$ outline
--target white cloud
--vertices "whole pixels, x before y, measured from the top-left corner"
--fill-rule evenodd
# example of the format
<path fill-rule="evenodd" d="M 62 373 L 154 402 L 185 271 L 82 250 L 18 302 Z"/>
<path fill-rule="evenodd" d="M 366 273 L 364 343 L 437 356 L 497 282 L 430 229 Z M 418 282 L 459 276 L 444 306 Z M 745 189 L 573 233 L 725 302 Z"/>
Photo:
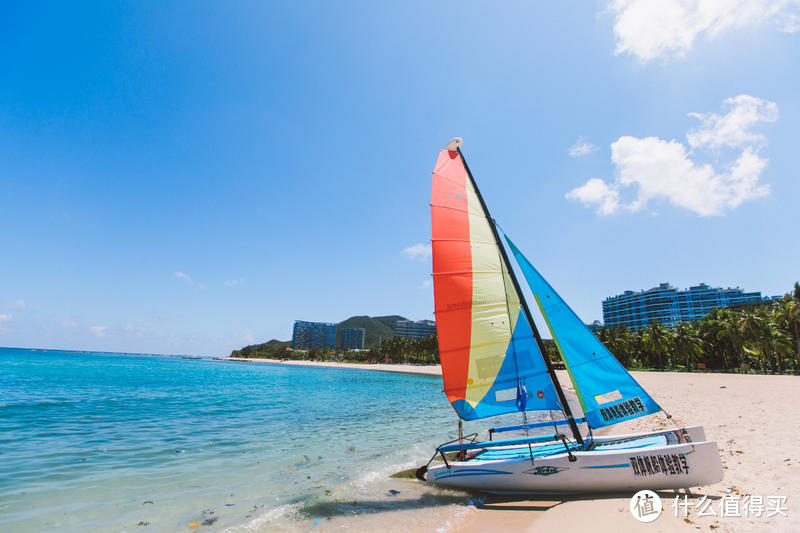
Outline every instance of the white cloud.
<path fill-rule="evenodd" d="M 243 338 L 245 342 L 252 344 L 254 343 L 254 336 L 251 334 L 245 334 Z"/>
<path fill-rule="evenodd" d="M 423 281 L 418 288 L 421 289 L 426 289 L 432 287 L 432 279 L 427 279 Z"/>
<path fill-rule="evenodd" d="M 205 289 L 206 285 L 204 283 L 196 282 L 192 279 L 192 277 L 185 273 L 177 270 L 174 274 L 177 278 L 185 282 L 190 285 L 199 289 Z"/>
<path fill-rule="evenodd" d="M 642 139 L 623 137 L 612 145 L 612 160 L 618 169 L 617 183 L 622 186 L 638 186 L 638 192 L 635 200 L 626 207 L 632 211 L 642 210 L 653 198 L 663 197 L 674 205 L 688 209 L 702 216 L 721 215 L 728 209 L 736 207 L 744 201 L 767 195 L 770 188 L 758 185 L 759 175 L 768 162 L 747 149 L 727 172 L 719 173 L 709 164 L 697 165 L 689 158 L 684 145 L 674 140 L 669 142 L 653 137 Z"/>
<path fill-rule="evenodd" d="M 583 137 L 579 137 L 577 141 L 569 148 L 568 154 L 572 157 L 580 157 L 588 154 L 598 150 L 598 147 L 589 142 L 588 140 Z"/>
<path fill-rule="evenodd" d="M 224 284 L 227 286 L 231 287 L 235 287 L 240 285 L 244 282 L 243 278 L 237 278 L 239 279 L 234 279 L 225 281 Z"/>
<path fill-rule="evenodd" d="M 657 58 L 681 58 L 688 52 L 699 36 L 711 41 L 725 31 L 774 23 L 782 32 L 793 33 L 800 31 L 800 1 L 796 0 L 612 0 L 609 6 L 616 16 L 614 31 L 617 43 L 616 54 L 626 53 L 634 55 L 644 62 Z"/>
<path fill-rule="evenodd" d="M 602 179 L 592 178 L 587 181 L 584 185 L 573 190 L 566 194 L 566 198 L 579 201 L 585 205 L 598 204 L 598 213 L 603 214 L 611 214 L 615 212 L 619 205 L 619 195 L 618 191 L 607 184 Z"/>
<path fill-rule="evenodd" d="M 406 255 L 407 257 L 421 261 L 424 261 L 432 255 L 432 249 L 430 244 L 417 243 L 402 250 L 402 253 Z"/>
<path fill-rule="evenodd" d="M 25 309 L 26 305 L 25 301 L 23 300 L 18 300 L 12 305 L 17 309 Z"/>
<path fill-rule="evenodd" d="M 715 153 L 723 147 L 740 149 L 739 154 L 719 171 L 710 164 L 698 164 L 689 157 L 696 152 L 690 152 L 684 144 L 676 140 L 666 141 L 656 137 L 638 138 L 624 135 L 611 145 L 612 160 L 618 172 L 613 183 L 594 178 L 566 194 L 566 198 L 579 201 L 586 205 L 596 205 L 598 214 L 613 214 L 621 208 L 635 212 L 646 208 L 650 201 L 661 198 L 676 206 L 688 209 L 701 216 L 721 215 L 746 201 L 769 195 L 769 185 L 759 184 L 760 177 L 769 160 L 756 154 L 766 141 L 763 135 L 752 132 L 751 128 L 759 123 L 777 121 L 778 109 L 776 104 L 743 94 L 723 101 L 728 111 L 725 115 L 693 113 L 689 115 L 702 121 L 701 127 L 686 134 L 689 145 L 696 150 L 707 149 Z M 624 191 L 635 191 L 634 198 L 626 203 L 621 199 Z"/>
<path fill-rule="evenodd" d="M 723 103 L 724 108 L 729 109 L 728 113 L 721 116 L 715 113 L 689 113 L 689 116 L 699 119 L 702 126 L 687 133 L 687 140 L 692 148 L 707 148 L 715 150 L 725 147 L 737 148 L 754 147 L 762 147 L 766 142 L 766 138 L 761 134 L 749 130 L 760 122 L 775 122 L 780 114 L 776 103 L 746 95 L 739 96 L 726 99 Z"/>
<path fill-rule="evenodd" d="M 9 314 L 0 314 L 0 333 L 2 333 L 8 331 L 8 329 L 7 328 L 3 326 L 3 324 L 9 322 L 13 317 L 13 315 Z"/>
<path fill-rule="evenodd" d="M 88 329 L 94 336 L 99 338 L 101 337 L 105 337 L 107 332 L 108 328 L 107 326 L 90 326 Z"/>
<path fill-rule="evenodd" d="M 78 323 L 75 321 L 70 320 L 66 320 L 61 322 L 62 327 L 69 328 L 74 328 L 78 327 Z"/>

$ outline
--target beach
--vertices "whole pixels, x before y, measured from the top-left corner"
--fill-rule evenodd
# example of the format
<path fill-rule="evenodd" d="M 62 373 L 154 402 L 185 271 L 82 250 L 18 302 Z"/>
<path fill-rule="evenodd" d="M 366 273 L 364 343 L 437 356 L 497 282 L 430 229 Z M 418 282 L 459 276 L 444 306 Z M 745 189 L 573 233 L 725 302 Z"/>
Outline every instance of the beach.
<path fill-rule="evenodd" d="M 637 523 L 629 511 L 630 494 L 559 498 L 473 498 L 464 503 L 428 507 L 410 504 L 425 500 L 428 489 L 409 481 L 402 483 L 402 496 L 395 507 L 352 517 L 337 517 L 318 524 L 314 531 L 337 531 L 375 528 L 384 531 L 538 531 L 587 529 L 618 532 L 635 531 L 791 531 L 800 531 L 800 454 L 794 441 L 796 430 L 800 425 L 800 377 L 786 376 L 698 373 L 631 372 L 635 378 L 675 420 L 684 425 L 703 425 L 708 439 L 717 442 L 725 471 L 725 479 L 717 485 L 691 489 L 687 507 L 679 507 L 677 517 L 673 505 L 676 493 L 672 491 L 660 492 L 664 508 L 661 518 L 650 524 Z M 265 363 L 308 366 L 342 367 L 407 373 L 440 374 L 440 367 L 419 367 L 412 365 L 372 365 L 293 361 L 252 360 Z M 674 427 L 662 412 L 607 428 L 603 434 L 617 434 Z M 735 503 L 730 503 L 723 517 L 723 495 L 731 502 L 747 496 L 763 497 L 764 509 L 760 518 L 741 508 L 735 517 Z M 566 371 L 558 371 L 561 383 L 570 383 Z M 773 500 L 769 497 L 786 497 L 785 501 Z"/>
<path fill-rule="evenodd" d="M 248 358 L 226 357 L 218 360 L 229 361 L 258 363 L 277 364 L 295 366 L 338 368 L 379 371 L 400 373 L 430 375 L 436 375 L 441 376 L 441 367 L 437 365 L 382 364 L 349 363 L 314 361 L 290 360 L 284 360 L 257 358 Z"/>

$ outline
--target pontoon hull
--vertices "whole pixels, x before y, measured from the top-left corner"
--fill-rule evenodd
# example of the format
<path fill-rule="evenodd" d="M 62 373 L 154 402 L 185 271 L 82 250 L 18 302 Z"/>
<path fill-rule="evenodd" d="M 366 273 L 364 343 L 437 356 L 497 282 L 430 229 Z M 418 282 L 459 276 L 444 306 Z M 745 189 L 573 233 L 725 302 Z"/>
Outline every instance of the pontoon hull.
<path fill-rule="evenodd" d="M 573 462 L 565 452 L 537 458 L 535 447 L 533 460 L 525 448 L 516 447 L 519 456 L 509 459 L 456 461 L 429 467 L 425 480 L 433 484 L 472 491 L 491 493 L 539 493 L 544 494 L 622 492 L 644 489 L 674 489 L 704 486 L 723 480 L 723 471 L 716 442 L 705 441 L 637 447 L 636 437 L 643 439 L 671 432 L 656 432 L 647 434 L 621 436 L 594 440 L 599 444 L 622 438 L 633 438 L 628 447 L 606 450 L 572 451 Z M 703 435 L 702 428 L 691 428 L 690 434 Z M 498 452 L 513 455 L 514 449 L 502 450 Z"/>

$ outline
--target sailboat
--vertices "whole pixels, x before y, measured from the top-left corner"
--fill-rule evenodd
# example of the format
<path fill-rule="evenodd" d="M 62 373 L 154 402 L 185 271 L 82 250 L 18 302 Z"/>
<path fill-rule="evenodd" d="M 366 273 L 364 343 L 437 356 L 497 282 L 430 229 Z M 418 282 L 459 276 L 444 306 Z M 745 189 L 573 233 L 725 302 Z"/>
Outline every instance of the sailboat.
<path fill-rule="evenodd" d="M 707 440 L 702 425 L 634 434 L 595 436 L 592 431 L 663 410 L 576 315 L 507 236 L 501 241 L 499 228 L 490 214 L 461 151 L 462 139 L 456 138 L 440 151 L 433 174 L 431 206 L 433 276 L 436 323 L 445 394 L 458 416 L 459 438 L 438 446 L 429 463 L 416 471 L 416 477 L 431 484 L 490 493 L 578 493 L 615 492 L 636 489 L 676 489 L 703 486 L 721 481 L 724 475 L 716 442 Z M 571 380 L 578 406 L 570 404 L 547 353 L 506 250 L 512 254 L 548 327 Z M 477 433 L 463 436 L 462 421 L 482 419 L 521 412 L 523 424 L 488 428 L 488 438 L 479 439 Z M 527 417 L 536 413 L 547 418 L 529 423 Z"/>

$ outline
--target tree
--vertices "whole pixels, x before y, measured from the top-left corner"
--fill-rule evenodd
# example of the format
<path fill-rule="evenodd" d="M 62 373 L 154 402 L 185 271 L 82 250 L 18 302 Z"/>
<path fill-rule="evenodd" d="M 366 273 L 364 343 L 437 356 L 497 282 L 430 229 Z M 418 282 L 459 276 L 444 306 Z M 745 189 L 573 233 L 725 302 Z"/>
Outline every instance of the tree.
<path fill-rule="evenodd" d="M 685 371 L 689 371 L 692 365 L 703 352 L 701 339 L 693 324 L 689 323 L 680 323 L 675 327 L 672 340 L 673 348 L 676 358 L 684 361 L 685 367 Z"/>
<path fill-rule="evenodd" d="M 775 313 L 776 322 L 787 332 L 793 345 L 793 349 L 787 354 L 789 361 L 791 359 L 795 375 L 800 371 L 800 302 L 797 297 L 788 297 L 788 295 L 781 299 L 778 308 Z M 795 283 L 795 295 L 800 291 L 800 284 Z M 793 350 L 794 357 L 790 357 Z"/>
<path fill-rule="evenodd" d="M 705 362 L 709 368 L 720 368 L 726 370 L 739 368 L 742 357 L 742 337 L 738 321 L 739 317 L 737 313 L 728 308 L 716 308 L 699 322 L 698 329 L 699 334 L 703 341 L 706 358 Z"/>
<path fill-rule="evenodd" d="M 671 332 L 658 321 L 654 320 L 646 327 L 642 338 L 645 350 L 655 361 L 651 359 L 648 363 L 656 362 L 656 368 L 663 370 L 665 367 L 665 361 L 670 352 L 671 346 Z"/>

